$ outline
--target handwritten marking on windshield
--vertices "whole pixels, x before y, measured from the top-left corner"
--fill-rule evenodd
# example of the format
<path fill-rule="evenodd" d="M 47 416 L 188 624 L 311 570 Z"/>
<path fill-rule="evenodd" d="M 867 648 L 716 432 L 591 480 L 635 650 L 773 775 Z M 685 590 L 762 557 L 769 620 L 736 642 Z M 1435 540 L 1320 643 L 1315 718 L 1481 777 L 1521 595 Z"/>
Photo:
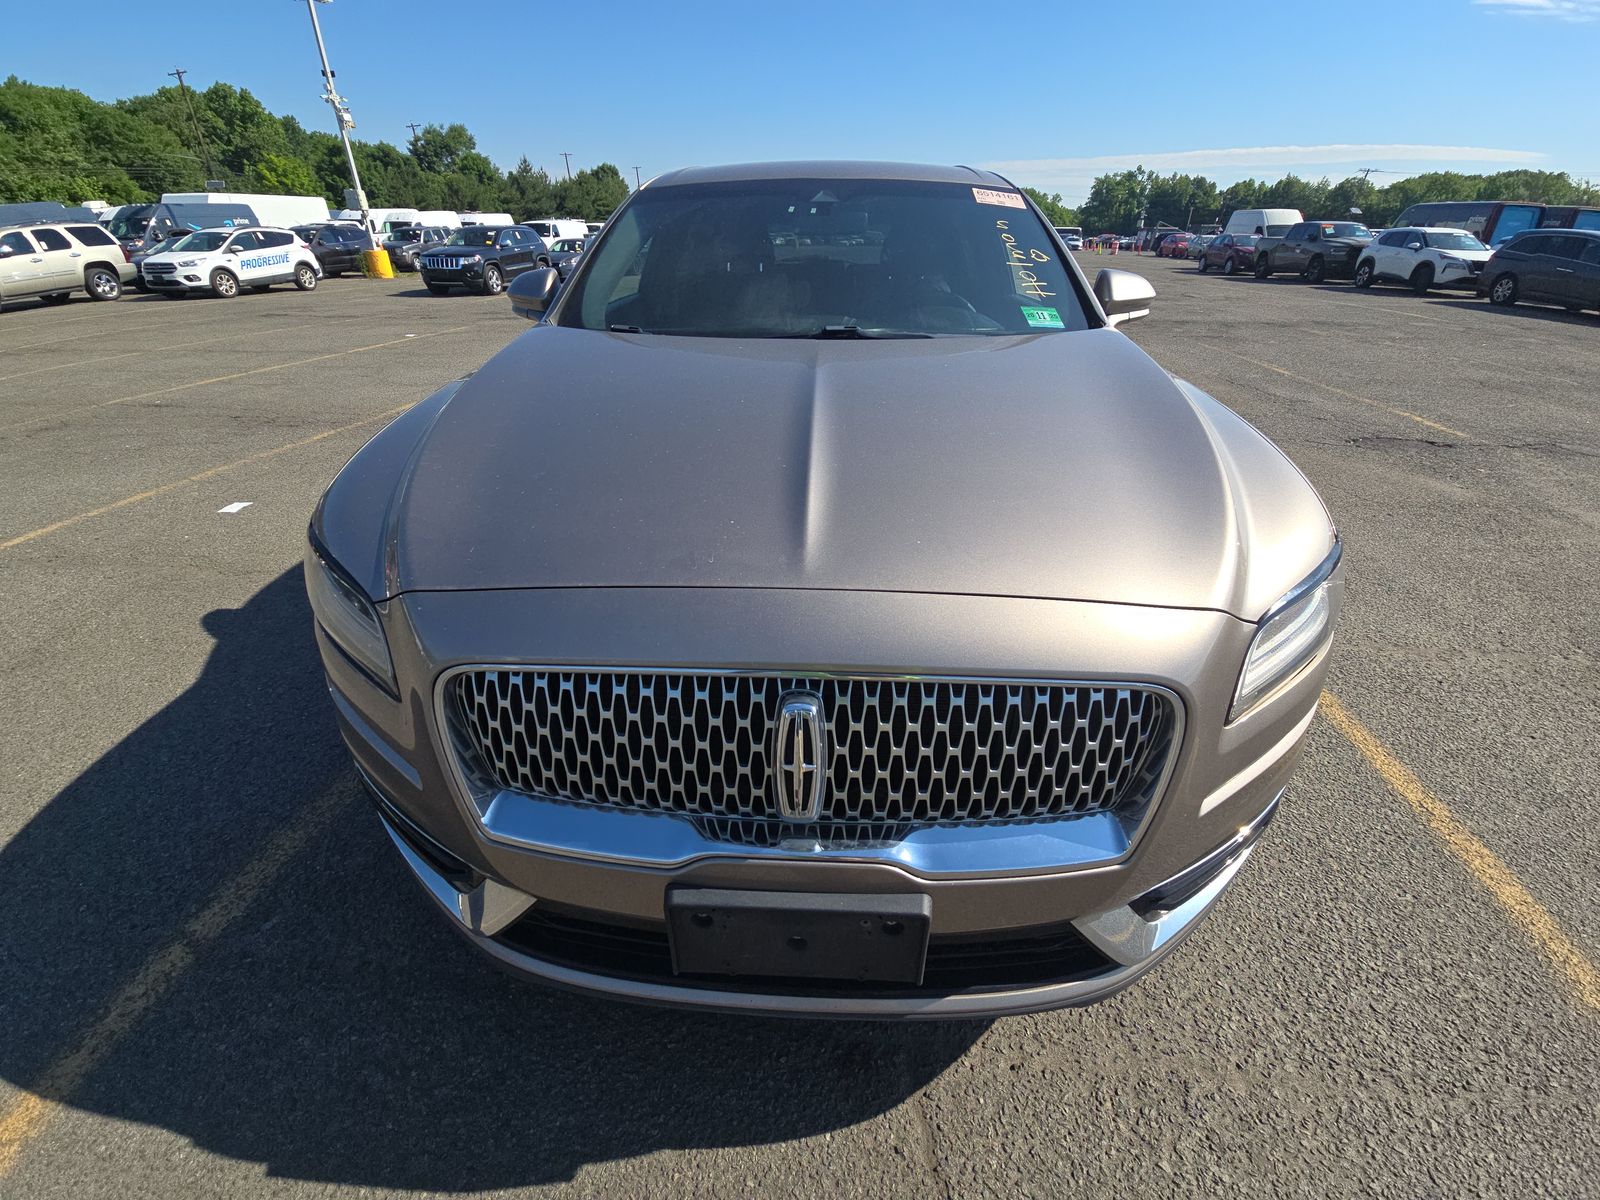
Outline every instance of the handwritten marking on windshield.
<path fill-rule="evenodd" d="M 1020 245 L 1015 235 L 1009 232 L 1009 223 L 1005 220 L 996 220 L 996 227 L 1006 248 L 1008 265 L 1015 271 L 1014 282 L 1017 291 L 1034 299 L 1047 299 L 1057 294 L 1047 289 L 1045 280 L 1041 280 L 1034 269 L 1036 264 L 1050 262 L 1050 256 L 1041 250 Z"/>

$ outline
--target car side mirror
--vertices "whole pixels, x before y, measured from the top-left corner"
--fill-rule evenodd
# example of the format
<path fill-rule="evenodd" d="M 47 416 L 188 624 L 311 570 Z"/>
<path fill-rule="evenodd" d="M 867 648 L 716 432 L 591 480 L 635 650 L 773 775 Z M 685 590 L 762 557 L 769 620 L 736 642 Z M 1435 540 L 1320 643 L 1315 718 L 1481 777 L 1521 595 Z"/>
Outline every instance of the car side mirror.
<path fill-rule="evenodd" d="M 1414 251 L 1422 249 L 1422 242 L 1411 242 L 1407 244 L 1407 249 Z"/>
<path fill-rule="evenodd" d="M 1135 272 L 1106 268 L 1098 272 L 1093 287 L 1095 296 L 1108 319 L 1108 326 L 1115 327 L 1127 321 L 1149 316 L 1151 302 L 1156 293 L 1149 281 Z"/>
<path fill-rule="evenodd" d="M 237 245 L 231 245 L 226 248 L 225 253 L 230 254 L 239 254 L 242 248 Z"/>
<path fill-rule="evenodd" d="M 0 245 L 0 256 L 8 256 L 15 253 L 15 248 L 9 245 Z"/>
<path fill-rule="evenodd" d="M 546 267 L 523 273 L 513 280 L 507 290 L 513 312 L 530 320 L 539 320 L 548 309 L 560 284 L 559 273 L 553 268 Z"/>

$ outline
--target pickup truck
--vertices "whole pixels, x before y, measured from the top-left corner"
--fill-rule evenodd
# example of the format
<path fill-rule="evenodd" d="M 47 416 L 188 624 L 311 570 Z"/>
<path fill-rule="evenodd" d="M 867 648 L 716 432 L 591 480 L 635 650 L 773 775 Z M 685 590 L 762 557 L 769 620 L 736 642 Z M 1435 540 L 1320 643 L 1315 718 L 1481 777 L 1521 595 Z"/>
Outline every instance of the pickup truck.
<path fill-rule="evenodd" d="M 1293 272 L 1309 282 L 1319 283 L 1328 278 L 1352 278 L 1359 253 L 1370 244 L 1372 235 L 1365 225 L 1346 221 L 1304 221 L 1291 226 L 1282 238 L 1262 237 L 1257 240 L 1254 273 L 1260 279 L 1279 273 Z"/>

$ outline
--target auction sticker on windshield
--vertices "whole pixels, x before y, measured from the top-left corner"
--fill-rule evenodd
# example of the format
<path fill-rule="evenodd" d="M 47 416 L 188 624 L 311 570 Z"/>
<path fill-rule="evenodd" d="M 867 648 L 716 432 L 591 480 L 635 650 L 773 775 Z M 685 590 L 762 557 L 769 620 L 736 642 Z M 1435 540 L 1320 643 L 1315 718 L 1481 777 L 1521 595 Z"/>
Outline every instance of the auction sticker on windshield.
<path fill-rule="evenodd" d="M 1045 307 L 1032 307 L 1022 306 L 1021 311 L 1023 316 L 1028 325 L 1033 328 L 1064 329 L 1065 325 L 1057 309 Z"/>
<path fill-rule="evenodd" d="M 986 189 L 976 187 L 972 189 L 976 202 L 1021 209 L 1027 207 L 1020 193 Z"/>

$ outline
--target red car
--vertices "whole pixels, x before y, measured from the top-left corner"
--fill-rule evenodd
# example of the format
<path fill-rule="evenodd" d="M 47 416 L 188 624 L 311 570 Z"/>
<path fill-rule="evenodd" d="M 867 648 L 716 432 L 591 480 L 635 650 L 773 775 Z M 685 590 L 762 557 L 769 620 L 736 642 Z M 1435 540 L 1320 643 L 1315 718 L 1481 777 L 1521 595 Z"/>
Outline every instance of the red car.
<path fill-rule="evenodd" d="M 1257 237 L 1249 234 L 1230 234 L 1224 233 L 1215 238 L 1205 249 L 1199 261 L 1198 271 L 1202 273 L 1214 268 L 1226 275 L 1253 270 Z"/>
<path fill-rule="evenodd" d="M 1181 258 L 1186 256 L 1189 244 L 1193 235 L 1186 233 L 1170 234 L 1158 244 L 1156 256 Z"/>

